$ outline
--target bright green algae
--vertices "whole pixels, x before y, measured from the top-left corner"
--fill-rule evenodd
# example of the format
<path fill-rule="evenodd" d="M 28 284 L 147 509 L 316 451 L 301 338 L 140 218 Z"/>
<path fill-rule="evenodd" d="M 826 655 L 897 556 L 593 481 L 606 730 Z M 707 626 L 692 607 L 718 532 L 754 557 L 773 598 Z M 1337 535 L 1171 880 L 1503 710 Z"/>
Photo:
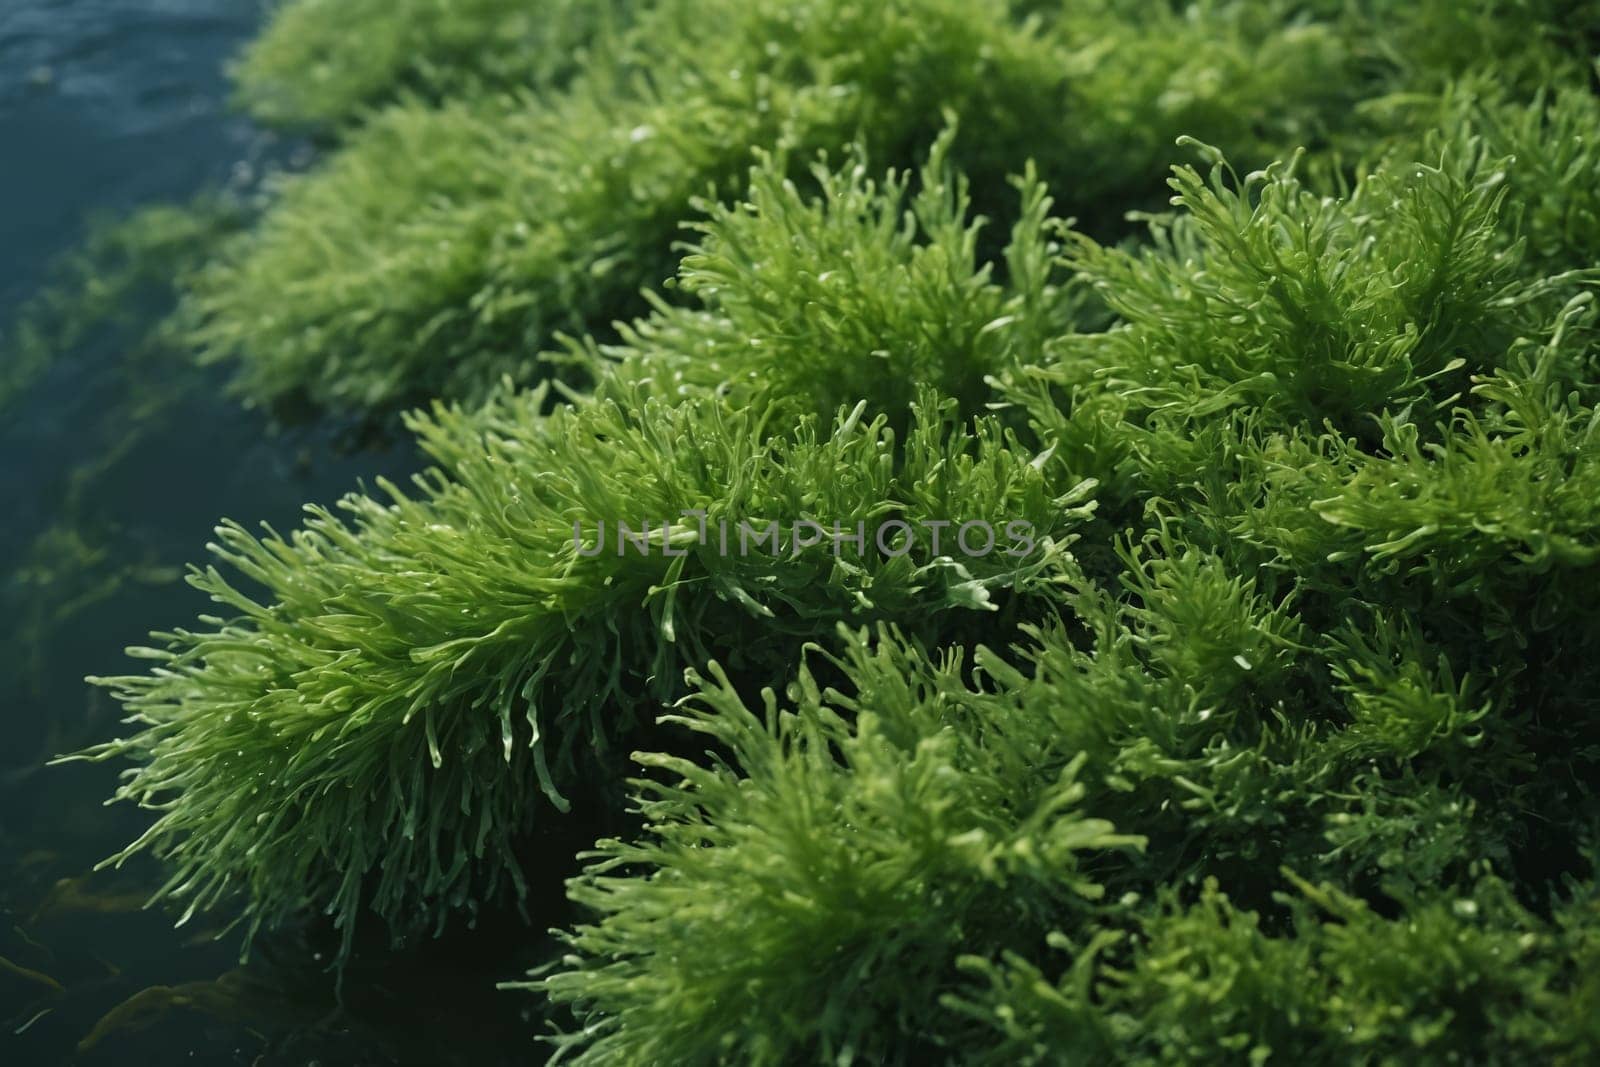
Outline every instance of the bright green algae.
<path fill-rule="evenodd" d="M 588 48 L 625 28 L 635 10 L 649 6 L 632 0 L 544 0 L 536 5 L 520 0 L 299 0 L 281 5 L 263 33 L 238 60 L 233 71 L 243 109 L 262 123 L 329 133 L 357 124 L 375 108 L 400 98 L 430 101 L 510 89 L 558 87 L 578 69 Z"/>
<path fill-rule="evenodd" d="M 1010 205 L 1005 179 L 1032 157 L 1070 210 L 1118 226 L 1123 209 L 1156 200 L 1174 136 L 1189 132 L 1263 163 L 1282 145 L 1316 140 L 1355 100 L 1347 84 L 1364 61 L 1334 24 L 1285 24 L 1286 14 L 1251 4 L 1208 4 L 1191 15 L 1129 4 L 1087 4 L 1028 15 L 999 0 L 906 0 L 866 5 L 849 0 L 674 0 L 639 9 L 631 30 L 597 40 L 581 69 L 564 85 L 452 96 L 440 103 L 402 102 L 375 113 L 317 171 L 284 182 L 267 217 L 186 287 L 185 322 L 204 355 L 237 366 L 239 388 L 249 399 L 379 411 L 435 396 L 480 397 L 507 373 L 528 381 L 541 373 L 535 357 L 561 333 L 602 331 L 642 310 L 638 291 L 669 276 L 677 259 L 671 246 L 695 196 L 736 194 L 754 148 L 767 148 L 805 172 L 818 149 L 838 150 L 859 137 L 880 165 L 914 166 L 950 110 L 967 121 L 960 162 L 974 182 L 979 211 L 995 214 Z"/>
<path fill-rule="evenodd" d="M 191 910 L 241 900 L 251 930 L 317 906 L 349 935 L 369 915 L 399 934 L 523 899 L 541 867 L 532 832 L 619 802 L 632 748 L 637 829 L 598 843 L 569 893 L 587 919 L 564 934 L 567 954 L 525 985 L 571 1014 L 558 1046 L 577 1062 L 1587 1062 L 1598 1051 L 1595 665 L 1600 459 L 1596 441 L 1597 105 L 1583 60 L 1589 5 L 1199 5 L 1136 29 L 1128 6 L 714 3 L 637 5 L 634 30 L 606 30 L 576 75 L 533 74 L 518 101 L 452 89 L 373 114 L 193 286 L 210 352 L 238 359 L 249 390 L 362 408 L 440 391 L 467 399 L 407 419 L 435 466 L 412 486 L 357 493 L 287 536 L 221 527 L 215 566 L 191 576 L 228 614 L 159 638 L 151 673 L 109 680 L 137 729 L 89 755 L 135 762 L 119 795 L 159 812 L 144 840 L 174 871 L 162 895 Z M 1027 519 L 1041 540 L 1030 557 L 717 552 L 684 513 L 711 520 Z M 573 526 L 667 518 L 685 554 L 584 552 Z M 625 326 L 592 332 L 674 264 L 673 282 Z"/>
<path fill-rule="evenodd" d="M 1067 212 L 1098 233 L 1120 228 L 1124 210 L 1158 205 L 1173 139 L 1183 133 L 1225 147 L 1242 166 L 1259 166 L 1299 145 L 1359 155 L 1392 127 L 1369 109 L 1398 96 L 1435 92 L 1455 74 L 1492 62 L 1498 83 L 1517 89 L 1584 80 L 1584 15 L 1552 0 L 1491 4 L 1468 16 L 1455 3 L 1306 5 L 1221 0 L 1178 8 L 1119 0 L 1066 4 L 957 0 L 685 0 L 609 5 L 555 4 L 529 26 L 527 5 L 487 0 L 463 6 L 416 0 L 376 17 L 367 6 L 304 1 L 287 6 L 241 68 L 243 92 L 261 114 L 306 122 L 361 116 L 339 149 L 311 173 L 283 181 L 265 218 L 187 285 L 182 323 L 204 356 L 234 365 L 241 394 L 253 401 L 382 413 L 441 395 L 479 399 L 507 373 L 528 382 L 543 373 L 535 357 L 562 333 L 603 332 L 643 310 L 638 293 L 671 275 L 679 227 L 696 195 L 734 196 L 755 147 L 775 152 L 804 174 L 815 152 L 862 140 L 880 166 L 913 167 L 951 110 L 967 122 L 958 161 L 972 179 L 978 211 L 1003 220 L 1011 203 L 1004 179 L 1032 158 Z"/>

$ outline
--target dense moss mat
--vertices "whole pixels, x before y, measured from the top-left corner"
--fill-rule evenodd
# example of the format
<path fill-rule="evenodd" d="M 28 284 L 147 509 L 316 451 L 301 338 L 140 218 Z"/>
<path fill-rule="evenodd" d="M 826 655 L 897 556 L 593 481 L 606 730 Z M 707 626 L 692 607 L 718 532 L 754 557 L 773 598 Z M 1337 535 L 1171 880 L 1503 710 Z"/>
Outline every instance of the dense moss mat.
<path fill-rule="evenodd" d="M 612 7 L 566 4 L 539 13 L 537 35 L 504 27 L 529 21 L 529 6 L 499 0 L 458 7 L 425 0 L 376 15 L 360 4 L 291 3 L 242 66 L 244 93 L 266 114 L 285 92 L 311 97 L 286 111 L 308 121 L 354 111 L 366 120 L 313 174 L 283 181 L 273 210 L 188 287 L 185 325 L 203 356 L 235 364 L 241 393 L 257 402 L 384 411 L 439 395 L 479 399 L 507 373 L 529 382 L 543 373 L 536 358 L 561 333 L 601 332 L 644 309 L 638 293 L 668 277 L 677 258 L 671 249 L 696 195 L 733 196 L 756 146 L 793 161 L 802 178 L 815 153 L 861 139 L 879 165 L 913 166 L 949 110 L 967 120 L 959 154 L 980 211 L 1002 219 L 1010 200 L 1004 180 L 1032 159 L 1069 213 L 1097 234 L 1119 230 L 1126 209 L 1158 206 L 1173 139 L 1184 133 L 1223 147 L 1243 166 L 1261 165 L 1295 145 L 1361 155 L 1376 129 L 1360 105 L 1401 93 L 1433 93 L 1453 74 L 1489 57 L 1508 84 L 1582 81 L 1581 19 L 1513 3 L 1464 16 L 1457 5 L 1333 5 L 1310 15 L 1302 3 L 1216 2 L 1193 5 L 923 0 L 864 5 L 853 0 L 678 0 Z M 394 102 L 371 114 L 354 110 L 367 99 Z"/>
<path fill-rule="evenodd" d="M 294 537 L 258 540 L 235 525 L 221 528 L 218 555 L 271 594 L 266 604 L 244 595 L 214 568 L 195 573 L 192 583 L 241 616 L 211 632 L 172 635 L 173 651 L 144 651 L 163 665 L 152 674 L 111 681 L 147 730 L 95 752 L 96 758 L 131 755 L 148 764 L 120 792 L 147 805 L 177 804 L 142 843 L 176 859 L 181 870 L 166 892 L 205 907 L 239 884 L 251 886 L 251 919 L 277 919 L 307 899 L 326 898 L 349 933 L 363 905 L 363 876 L 374 875 L 367 902 L 404 932 L 433 917 L 526 891 L 515 847 L 536 816 L 568 808 L 564 783 L 605 771 L 607 746 L 679 690 L 683 665 L 720 657 L 761 678 L 784 670 L 803 642 L 839 618 L 894 619 L 959 632 L 961 623 L 935 623 L 943 611 L 999 610 L 998 595 L 1040 596 L 1089 486 L 1053 491 L 1034 463 L 990 425 L 964 432 L 929 398 L 894 464 L 895 441 L 882 416 L 865 423 L 859 409 L 826 433 L 811 423 L 769 438 L 765 420 L 701 404 L 600 402 L 539 417 L 540 392 L 467 420 L 449 411 L 418 425 L 426 449 L 451 470 L 422 479 L 418 499 L 349 497 L 350 524 L 320 512 Z M 1042 545 L 1026 560 L 1002 554 L 963 563 L 918 547 L 894 558 L 843 555 L 811 531 L 792 537 L 794 517 L 814 519 L 825 529 L 892 509 L 903 521 L 940 520 L 948 501 L 965 505 L 962 521 L 1028 522 Z M 716 534 L 696 545 L 698 509 L 715 530 L 728 521 L 734 546 L 722 554 Z M 285 809 L 282 791 L 307 798 Z M 466 838 L 454 814 L 471 819 Z"/>
<path fill-rule="evenodd" d="M 1176 216 L 1157 220 L 1149 245 L 1127 252 L 1073 236 L 1062 260 L 1118 314 L 1107 332 L 1059 335 L 997 382 L 1065 473 L 1096 478 L 1104 542 L 1077 546 L 1080 569 L 1050 619 L 1013 647 L 936 651 L 894 632 L 848 632 L 825 675 L 761 696 L 715 672 L 670 720 L 707 735 L 723 759 L 643 756 L 638 838 L 605 842 L 573 893 L 597 918 L 569 935 L 573 955 L 532 988 L 575 1007 L 577 1024 L 563 1043 L 579 1062 L 973 1061 L 977 1062 L 1178 1061 L 1584 1062 L 1596 1052 L 1594 842 L 1597 722 L 1587 655 L 1599 549 L 1594 426 L 1594 244 L 1578 190 L 1570 225 L 1543 230 L 1541 164 L 1499 156 L 1457 128 L 1420 161 L 1398 154 L 1341 197 L 1316 196 L 1283 165 L 1239 180 L 1222 164 L 1175 172 Z M 1595 101 L 1575 96 L 1496 120 L 1495 131 L 1562 126 Z"/>
<path fill-rule="evenodd" d="M 150 672 L 109 680 L 134 729 L 84 757 L 133 761 L 119 796 L 157 813 L 141 841 L 173 869 L 160 896 L 192 911 L 238 900 L 250 931 L 317 907 L 349 938 L 373 919 L 398 938 L 540 895 L 570 857 L 539 854 L 542 829 L 604 827 L 568 895 L 586 918 L 563 933 L 565 954 L 517 986 L 558 1009 L 560 1054 L 578 1063 L 1591 1062 L 1600 1052 L 1596 874 L 1600 501 L 1596 283 L 1600 281 L 1600 105 L 1591 86 L 1592 4 L 1161 5 L 1136 28 L 1133 5 L 684 2 L 635 7 L 633 29 L 604 33 L 569 82 L 508 101 L 471 93 L 377 112 L 194 285 L 213 352 L 237 356 L 259 397 L 291 389 L 360 409 L 431 391 L 460 394 L 406 420 L 435 465 L 406 489 L 383 483 L 286 535 L 223 525 L 212 565 L 190 576 L 226 613 L 157 637 Z M 592 327 L 672 256 L 678 270 L 628 323 L 597 334 Z M 1027 547 L 975 553 L 953 531 L 977 519 Z M 783 543 L 748 551 L 740 526 L 772 523 Z M 891 520 L 913 535 L 904 547 L 871 536 Z"/>
<path fill-rule="evenodd" d="M 514 89 L 557 87 L 576 72 L 588 47 L 624 29 L 635 11 L 649 6 L 638 0 L 546 0 L 534 5 L 522 0 L 296 0 L 280 5 L 262 34 L 233 65 L 239 100 L 247 112 L 260 122 L 331 137 L 361 122 L 375 108 L 403 97 L 434 102 L 459 96 Z"/>

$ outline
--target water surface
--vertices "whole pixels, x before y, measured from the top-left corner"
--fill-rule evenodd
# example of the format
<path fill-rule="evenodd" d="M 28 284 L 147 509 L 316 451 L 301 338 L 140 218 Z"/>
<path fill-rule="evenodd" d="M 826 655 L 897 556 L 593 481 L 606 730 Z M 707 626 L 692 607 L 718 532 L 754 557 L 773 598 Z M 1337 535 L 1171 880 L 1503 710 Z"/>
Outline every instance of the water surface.
<path fill-rule="evenodd" d="M 468 1063 L 530 1054 L 529 1026 L 500 1003 L 478 1019 L 480 1003 L 494 998 L 480 953 L 430 948 L 427 959 L 384 959 L 352 969 L 341 1008 L 321 961 L 322 931 L 291 931 L 262 944 L 244 970 L 225 915 L 174 930 L 172 914 L 140 907 L 160 875 L 148 862 L 92 876 L 93 865 L 137 836 L 150 817 L 124 805 L 101 806 L 116 785 L 116 766 L 43 767 L 46 759 L 116 735 L 120 709 L 82 678 L 134 670 L 121 651 L 155 629 L 185 624 L 211 606 L 180 582 L 183 564 L 202 559 L 212 528 L 223 515 L 290 528 L 307 500 L 331 504 L 364 477 L 401 477 L 414 461 L 404 447 L 351 454 L 326 426 L 277 431 L 224 395 L 225 369 L 198 370 L 182 357 L 140 353 L 137 322 L 54 353 L 29 386 L 0 406 L 0 965 L 0 1064 L 259 1064 L 445 1062 L 454 1047 Z M 258 131 L 228 110 L 224 63 L 259 25 L 255 0 L 2 0 L 0 27 L 0 334 L 49 275 L 50 263 L 80 243 L 93 224 L 156 202 L 184 203 L 206 188 L 252 189 L 261 173 L 302 151 Z M 136 309 L 147 325 L 167 309 L 158 291 Z"/>

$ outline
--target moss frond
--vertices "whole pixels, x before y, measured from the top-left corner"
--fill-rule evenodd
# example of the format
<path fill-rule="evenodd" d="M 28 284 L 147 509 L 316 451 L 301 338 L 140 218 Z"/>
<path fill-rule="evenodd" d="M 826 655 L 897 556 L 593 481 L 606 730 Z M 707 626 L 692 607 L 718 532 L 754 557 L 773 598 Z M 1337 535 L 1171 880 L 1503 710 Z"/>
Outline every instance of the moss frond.
<path fill-rule="evenodd" d="M 189 581 L 228 612 L 134 654 L 156 662 L 151 674 L 107 679 L 140 730 L 87 756 L 134 758 L 140 765 L 118 794 L 162 813 L 136 846 L 165 856 L 177 872 L 162 893 L 203 909 L 242 891 L 252 924 L 277 920 L 310 903 L 328 908 L 348 937 L 363 905 L 404 931 L 524 890 L 518 838 L 567 803 L 571 786 L 605 777 L 614 745 L 652 722 L 654 708 L 678 694 L 683 668 L 716 657 L 758 677 L 786 669 L 801 644 L 828 635 L 838 619 L 890 620 L 944 634 L 943 614 L 977 609 L 992 627 L 1013 599 L 1044 595 L 1060 573 L 1072 526 L 1092 512 L 1091 485 L 1055 486 L 992 421 L 962 430 L 946 403 L 926 394 L 904 441 L 858 407 L 826 431 L 810 420 L 776 434 L 755 413 L 732 413 L 708 400 L 672 407 L 654 399 L 549 408 L 544 389 L 471 413 L 441 406 L 413 426 L 439 466 L 407 493 L 392 485 L 344 499 L 345 518 L 315 507 L 295 534 L 255 536 L 234 523 L 218 527 L 217 565 L 192 571 Z M 1001 530 L 1021 519 L 1030 537 L 975 559 L 935 547 L 921 523 L 984 521 Z M 915 531 L 904 551 L 882 554 L 870 539 L 890 518 Z M 834 541 L 834 532 L 857 536 L 866 524 L 865 546 Z"/>
<path fill-rule="evenodd" d="M 1019 208 L 1007 247 L 991 261 L 983 231 L 989 220 L 972 215 L 969 184 L 947 161 L 958 134 L 952 126 L 937 140 L 912 192 L 911 175 L 891 171 L 881 188 L 860 157 L 835 171 L 819 161 L 811 172 L 818 194 L 809 197 L 770 159 L 752 169 L 748 198 L 733 205 L 703 204 L 709 218 L 693 227 L 701 238 L 686 248 L 675 285 L 696 304 L 672 305 L 656 299 L 654 314 L 622 329 L 618 345 L 575 344 L 570 347 L 606 391 L 642 386 L 666 396 L 718 393 L 731 405 L 776 404 L 776 419 L 823 414 L 862 400 L 903 429 L 918 390 L 931 387 L 969 417 L 982 413 L 994 398 L 988 380 L 1003 369 L 1037 359 L 1049 340 L 1074 329 L 1084 301 L 1059 268 L 1064 221 L 1051 217 L 1052 200 L 1031 168 L 1018 182 Z"/>

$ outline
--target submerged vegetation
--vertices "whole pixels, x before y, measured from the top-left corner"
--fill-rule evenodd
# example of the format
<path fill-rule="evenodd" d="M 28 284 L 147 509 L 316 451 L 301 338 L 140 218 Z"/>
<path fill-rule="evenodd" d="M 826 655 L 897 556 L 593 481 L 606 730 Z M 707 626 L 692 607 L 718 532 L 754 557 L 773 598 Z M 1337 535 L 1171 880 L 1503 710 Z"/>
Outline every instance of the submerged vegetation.
<path fill-rule="evenodd" d="M 444 934 L 485 911 L 521 907 L 536 941 L 569 838 L 594 842 L 566 893 L 578 917 L 544 967 L 506 990 L 553 1006 L 558 1054 L 577 1063 L 1590 1062 L 1600 1053 L 1600 702 L 1600 385 L 1600 102 L 1595 93 L 1600 10 L 1559 0 L 1195 4 L 804 0 L 346 4 L 289 2 L 238 68 L 242 99 L 260 120 L 317 130 L 328 153 L 310 173 L 279 180 L 262 215 L 187 275 L 167 337 L 232 366 L 245 397 L 370 417 L 429 400 L 404 420 L 433 465 L 406 487 L 380 482 L 285 534 L 228 522 L 191 580 L 221 613 L 155 637 L 149 672 L 101 680 L 130 712 L 128 734 L 74 758 L 132 761 L 117 795 L 156 813 L 127 855 L 154 852 L 171 872 L 159 895 L 184 912 L 237 908 L 250 939 L 309 910 L 328 914 L 347 951 L 365 921 L 398 938 Z M 1026 533 L 1027 551 L 973 551 L 955 532 L 973 522 Z M 771 523 L 835 534 L 729 547 L 726 530 Z M 913 536 L 893 552 L 871 535 L 886 522 Z"/>

